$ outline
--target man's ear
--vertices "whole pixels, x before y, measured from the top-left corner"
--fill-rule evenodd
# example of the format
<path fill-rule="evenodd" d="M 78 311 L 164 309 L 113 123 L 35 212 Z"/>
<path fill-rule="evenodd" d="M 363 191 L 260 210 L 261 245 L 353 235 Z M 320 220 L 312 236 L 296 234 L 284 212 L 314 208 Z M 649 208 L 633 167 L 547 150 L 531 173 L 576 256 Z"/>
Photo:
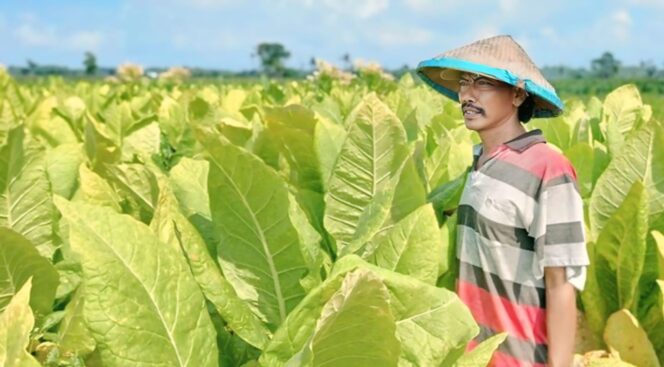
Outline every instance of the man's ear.
<path fill-rule="evenodd" d="M 519 107 L 525 100 L 527 97 L 527 93 L 524 89 L 516 87 L 514 88 L 515 94 L 514 92 L 513 102 L 512 102 L 515 107 Z"/>

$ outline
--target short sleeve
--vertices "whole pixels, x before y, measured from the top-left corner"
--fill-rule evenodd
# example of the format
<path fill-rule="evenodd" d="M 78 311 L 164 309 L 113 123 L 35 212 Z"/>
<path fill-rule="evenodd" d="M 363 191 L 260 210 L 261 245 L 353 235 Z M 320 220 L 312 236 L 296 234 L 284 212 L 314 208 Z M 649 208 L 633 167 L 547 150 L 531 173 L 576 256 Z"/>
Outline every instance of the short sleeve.
<path fill-rule="evenodd" d="M 544 275 L 544 268 L 548 266 L 555 267 L 565 267 L 567 279 L 574 287 L 580 291 L 584 288 L 587 268 L 589 261 L 586 246 L 586 236 L 584 224 L 583 203 L 578 187 L 575 170 L 566 158 L 561 157 L 559 162 L 549 163 L 552 167 L 547 167 L 534 211 L 533 220 L 529 229 L 529 235 L 535 239 L 535 259 L 533 263 L 533 272 L 536 278 L 540 280 Z"/>

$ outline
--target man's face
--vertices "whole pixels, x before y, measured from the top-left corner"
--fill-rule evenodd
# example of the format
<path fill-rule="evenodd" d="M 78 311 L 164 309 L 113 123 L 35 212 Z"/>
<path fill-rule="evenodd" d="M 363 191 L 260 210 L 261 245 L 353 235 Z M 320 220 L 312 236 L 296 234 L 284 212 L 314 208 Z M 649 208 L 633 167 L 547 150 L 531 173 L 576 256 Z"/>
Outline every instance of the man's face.
<path fill-rule="evenodd" d="M 459 101 L 461 105 L 466 127 L 471 130 L 478 131 L 488 130 L 498 126 L 505 122 L 509 121 L 513 115 L 517 114 L 517 108 L 514 103 L 517 96 L 515 88 L 505 83 L 490 78 L 475 74 L 469 73 L 463 73 L 459 82 Z"/>

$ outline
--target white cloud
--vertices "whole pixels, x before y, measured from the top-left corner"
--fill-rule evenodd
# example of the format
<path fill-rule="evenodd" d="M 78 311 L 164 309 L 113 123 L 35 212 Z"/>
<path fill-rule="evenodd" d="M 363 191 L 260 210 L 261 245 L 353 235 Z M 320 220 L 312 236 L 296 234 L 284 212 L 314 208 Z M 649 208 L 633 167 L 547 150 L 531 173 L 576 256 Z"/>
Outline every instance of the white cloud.
<path fill-rule="evenodd" d="M 340 13 L 354 16 L 365 19 L 370 18 L 388 9 L 389 5 L 389 0 L 368 0 L 357 2 L 359 1 L 347 0 L 324 0 L 323 4 L 334 11 Z"/>
<path fill-rule="evenodd" d="M 520 0 L 500 0 L 499 2 L 499 6 L 500 10 L 504 13 L 509 13 L 513 12 L 518 9 L 518 8 L 520 4 Z"/>
<path fill-rule="evenodd" d="M 562 46 L 566 46 L 567 43 L 564 38 L 560 36 L 556 30 L 552 27 L 548 26 L 543 26 L 539 31 L 540 36 L 546 40 L 552 46 L 560 47 Z"/>
<path fill-rule="evenodd" d="M 517 42 L 531 58 L 532 59 L 533 58 L 531 50 L 531 42 L 532 44 L 530 37 L 524 34 L 514 35 L 513 37 L 516 43 Z"/>
<path fill-rule="evenodd" d="M 639 6 L 643 6 L 660 7 L 664 8 L 664 0 L 628 0 L 627 3 L 630 4 Z"/>
<path fill-rule="evenodd" d="M 14 32 L 14 34 L 18 40 L 18 41 L 27 46 L 54 46 L 57 42 L 57 38 L 53 29 L 49 29 L 29 23 L 22 23 Z"/>
<path fill-rule="evenodd" d="M 430 14 L 437 14 L 446 13 L 456 9 L 460 6 L 466 6 L 472 3 L 481 3 L 481 0 L 443 0 L 445 1 L 437 0 L 402 0 L 404 5 L 411 10 L 419 13 Z"/>
<path fill-rule="evenodd" d="M 631 16 L 629 14 L 626 10 L 619 10 L 615 12 L 614 12 L 611 17 L 613 21 L 615 21 L 618 25 L 625 26 L 631 26 L 632 22 Z"/>
<path fill-rule="evenodd" d="M 241 1 L 233 0 L 127 0 L 127 2 L 123 4 L 123 10 L 128 10 L 132 12 L 134 5 L 140 6 L 145 5 L 152 6 L 156 6 L 163 9 L 169 9 L 177 7 L 189 10 L 189 9 L 193 8 L 201 10 L 214 10 L 223 8 L 242 3 Z"/>
<path fill-rule="evenodd" d="M 377 41 L 380 45 L 387 46 L 391 46 L 415 44 L 425 44 L 429 42 L 433 39 L 433 33 L 425 29 L 413 28 L 405 28 L 403 29 L 385 29 L 377 31 L 375 35 Z"/>
<path fill-rule="evenodd" d="M 94 31 L 79 31 L 69 36 L 66 40 L 67 46 L 72 49 L 76 50 L 85 51 L 93 51 L 98 50 L 103 41 L 104 37 L 100 32 Z"/>
<path fill-rule="evenodd" d="M 608 24 L 613 34 L 617 39 L 621 41 L 625 41 L 629 39 L 632 22 L 632 19 L 629 13 L 625 10 L 618 10 L 611 14 Z"/>
<path fill-rule="evenodd" d="M 91 51 L 98 50 L 103 42 L 104 38 L 101 32 L 95 31 L 82 30 L 71 33 L 60 32 L 54 27 L 40 23 L 36 17 L 28 14 L 22 17 L 23 22 L 14 30 L 14 37 L 21 45 L 29 47 L 62 48 L 78 51 Z"/>
<path fill-rule="evenodd" d="M 248 45 L 253 45 L 257 43 L 251 35 L 245 34 L 240 37 L 236 34 L 222 30 L 202 30 L 202 29 L 187 34 L 177 33 L 171 36 L 170 41 L 173 46 L 178 50 L 183 51 L 208 52 L 213 51 L 227 51 L 244 47 Z"/>
<path fill-rule="evenodd" d="M 425 12 L 429 11 L 436 6 L 436 2 L 432 0 L 404 0 L 404 4 L 409 8 L 412 10 L 419 12 Z"/>
<path fill-rule="evenodd" d="M 487 38 L 498 35 L 500 34 L 500 30 L 497 26 L 489 24 L 485 24 L 477 28 L 472 31 L 472 37 L 475 41 L 476 40 Z"/>
<path fill-rule="evenodd" d="M 211 9 L 223 7 L 231 4 L 235 2 L 231 0 L 187 0 L 186 3 L 199 8 L 207 9 Z"/>

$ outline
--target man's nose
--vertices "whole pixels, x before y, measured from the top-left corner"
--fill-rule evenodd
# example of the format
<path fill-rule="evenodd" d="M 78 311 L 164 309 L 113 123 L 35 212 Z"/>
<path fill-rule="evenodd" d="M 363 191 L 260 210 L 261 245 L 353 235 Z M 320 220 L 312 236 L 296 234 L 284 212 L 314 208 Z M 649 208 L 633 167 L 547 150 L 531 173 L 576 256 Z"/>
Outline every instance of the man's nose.
<path fill-rule="evenodd" d="M 461 91 L 460 90 L 458 94 L 459 96 L 459 102 L 463 103 L 464 102 L 471 102 L 476 101 L 476 97 L 473 88 L 468 88 L 465 90 Z"/>

